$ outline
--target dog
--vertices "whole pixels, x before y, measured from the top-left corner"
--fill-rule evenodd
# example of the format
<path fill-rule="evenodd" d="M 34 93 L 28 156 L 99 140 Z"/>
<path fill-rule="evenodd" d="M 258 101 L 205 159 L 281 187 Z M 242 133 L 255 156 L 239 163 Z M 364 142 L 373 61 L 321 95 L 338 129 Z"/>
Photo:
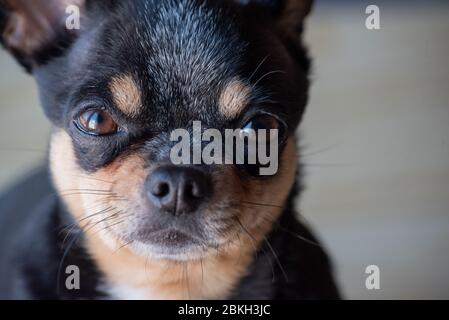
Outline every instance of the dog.
<path fill-rule="evenodd" d="M 310 0 L 3 0 L 0 4 L 1 43 L 36 80 L 43 108 L 52 125 L 49 153 L 49 173 L 44 170 L 3 198 L 3 202 L 27 202 L 26 214 L 10 207 L 1 214 L 11 218 L 24 217 L 10 237 L 4 240 L 3 264 L 8 276 L 3 281 L 3 296 L 13 299 L 337 299 L 339 295 L 327 254 L 304 222 L 295 214 L 295 201 L 302 188 L 296 133 L 308 100 L 310 60 L 301 39 L 305 20 L 311 9 Z M 173 164 L 169 157 L 175 143 L 170 133 L 181 128 L 190 133 L 193 121 L 201 122 L 202 129 L 274 130 L 278 133 L 276 140 L 257 138 L 264 143 L 279 143 L 277 172 L 269 176 L 260 175 L 261 164 Z M 79 28 L 69 28 L 66 23 L 69 5 L 79 16 Z M 38 186 L 30 190 L 26 185 Z"/>

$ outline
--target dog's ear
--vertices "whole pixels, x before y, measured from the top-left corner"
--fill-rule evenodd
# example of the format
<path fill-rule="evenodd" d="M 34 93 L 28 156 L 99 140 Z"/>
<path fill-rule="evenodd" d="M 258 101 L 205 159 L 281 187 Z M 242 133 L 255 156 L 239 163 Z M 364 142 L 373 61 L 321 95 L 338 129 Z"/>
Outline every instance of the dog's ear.
<path fill-rule="evenodd" d="M 44 62 L 48 59 L 60 53 L 70 42 L 74 35 L 74 30 L 66 27 L 66 21 L 70 14 L 70 6 L 78 8 L 82 8 L 85 0 L 0 0 L 0 40 L 3 46 L 14 55 L 19 62 L 30 72 L 34 67 Z"/>
<path fill-rule="evenodd" d="M 265 10 L 275 19 L 277 27 L 283 32 L 292 35 L 301 33 L 304 19 L 310 13 L 313 1 L 314 0 L 239 0 L 237 1 L 251 8 L 256 8 Z"/>

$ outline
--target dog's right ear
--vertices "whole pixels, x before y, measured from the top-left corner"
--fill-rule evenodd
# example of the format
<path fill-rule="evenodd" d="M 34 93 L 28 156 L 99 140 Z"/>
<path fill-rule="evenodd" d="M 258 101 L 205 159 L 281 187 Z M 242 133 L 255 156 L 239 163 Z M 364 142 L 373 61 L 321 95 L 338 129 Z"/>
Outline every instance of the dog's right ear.
<path fill-rule="evenodd" d="M 71 42 L 75 34 L 74 30 L 69 30 L 66 26 L 66 19 L 70 16 L 65 12 L 69 6 L 74 5 L 81 9 L 84 4 L 85 0 L 0 0 L 0 40 L 3 46 L 15 56 L 19 63 L 25 67 L 29 73 L 35 67 L 60 54 Z"/>

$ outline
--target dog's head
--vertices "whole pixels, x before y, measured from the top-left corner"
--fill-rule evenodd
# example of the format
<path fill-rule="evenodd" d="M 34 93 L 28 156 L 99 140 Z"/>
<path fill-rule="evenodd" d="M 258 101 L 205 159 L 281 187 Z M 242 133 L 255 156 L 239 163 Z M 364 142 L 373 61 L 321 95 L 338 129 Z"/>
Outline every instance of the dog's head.
<path fill-rule="evenodd" d="M 54 127 L 51 146 L 51 168 L 58 191 L 81 226 L 87 231 L 100 229 L 103 240 L 109 243 L 113 240 L 129 246 L 136 253 L 177 260 L 193 259 L 210 254 L 231 245 L 242 234 L 248 234 L 254 248 L 268 233 L 279 216 L 294 183 L 297 167 L 294 133 L 301 119 L 307 99 L 309 62 L 300 40 L 304 18 L 310 10 L 310 0 L 99 0 L 2 0 L 0 4 L 1 42 L 37 80 L 43 108 Z M 279 164 L 275 175 L 259 176 L 260 164 L 206 164 L 203 158 L 191 164 L 175 165 L 170 157 L 177 142 L 170 139 L 175 129 L 186 129 L 189 137 L 194 135 L 193 122 L 200 120 L 202 131 L 213 128 L 224 137 L 226 128 L 244 132 L 265 129 L 277 129 L 278 137 L 273 141 L 270 135 L 247 138 L 257 140 L 259 146 L 280 143 L 277 152 Z"/>

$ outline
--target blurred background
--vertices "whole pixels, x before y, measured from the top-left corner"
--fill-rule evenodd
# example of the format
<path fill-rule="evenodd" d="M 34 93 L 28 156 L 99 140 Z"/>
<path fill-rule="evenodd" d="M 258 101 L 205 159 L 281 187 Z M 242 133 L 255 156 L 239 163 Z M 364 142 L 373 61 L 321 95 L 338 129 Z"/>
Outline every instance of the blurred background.
<path fill-rule="evenodd" d="M 301 214 L 313 227 L 324 242 L 334 261 L 338 281 L 346 298 L 355 299 L 449 299 L 449 1 L 334 1 L 316 0 L 315 9 L 307 24 L 306 40 L 314 59 L 313 83 L 309 108 L 300 132 L 307 187 L 299 206 Z M 5 52 L 0 49 L 0 191 L 5 190 L 18 179 L 45 161 L 50 127 L 39 106 L 35 85 Z M 380 7 L 380 30 L 368 30 L 365 26 L 365 9 L 370 3 Z M 367 290 L 365 286 L 365 267 L 376 264 L 380 269 L 380 290 Z"/>

